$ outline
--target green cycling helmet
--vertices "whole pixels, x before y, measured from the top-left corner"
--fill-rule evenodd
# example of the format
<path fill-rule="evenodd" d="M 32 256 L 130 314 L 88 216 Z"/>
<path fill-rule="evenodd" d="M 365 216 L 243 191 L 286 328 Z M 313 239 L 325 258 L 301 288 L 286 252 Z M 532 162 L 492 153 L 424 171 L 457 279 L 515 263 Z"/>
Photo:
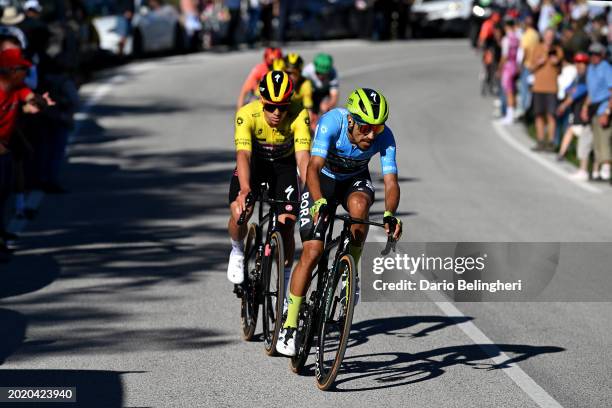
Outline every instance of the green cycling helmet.
<path fill-rule="evenodd" d="M 383 125 L 388 118 L 389 112 L 389 106 L 385 97 L 378 91 L 368 88 L 358 88 L 351 93 L 347 100 L 347 108 L 357 122 L 374 125 Z"/>
<path fill-rule="evenodd" d="M 315 56 L 314 61 L 314 65 L 316 73 L 323 74 L 328 74 L 332 70 L 333 64 L 333 59 L 331 55 L 323 53 L 320 53 Z"/>

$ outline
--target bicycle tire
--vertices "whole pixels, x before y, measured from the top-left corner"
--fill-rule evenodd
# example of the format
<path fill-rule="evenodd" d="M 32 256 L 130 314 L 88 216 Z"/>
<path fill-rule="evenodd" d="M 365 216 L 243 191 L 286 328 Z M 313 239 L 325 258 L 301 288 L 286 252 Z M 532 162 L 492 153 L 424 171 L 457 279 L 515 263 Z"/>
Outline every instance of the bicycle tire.
<path fill-rule="evenodd" d="M 276 231 L 271 235 L 269 258 L 267 262 L 267 267 L 263 276 L 263 285 L 262 289 L 264 293 L 262 305 L 263 313 L 262 317 L 263 323 L 264 348 L 267 355 L 272 356 L 276 354 L 276 346 L 282 322 L 282 312 L 285 292 L 284 289 L 284 249 L 282 237 L 280 232 Z M 275 284 L 275 288 L 270 286 Z"/>
<path fill-rule="evenodd" d="M 315 332 L 314 327 L 315 323 L 312 316 L 313 310 L 313 299 L 301 305 L 298 321 L 298 327 L 296 333 L 296 343 L 298 346 L 295 356 L 291 357 L 290 362 L 290 369 L 297 374 L 302 374 L 304 366 L 309 356 Z"/>
<path fill-rule="evenodd" d="M 243 292 L 241 300 L 241 318 L 242 336 L 243 340 L 248 341 L 252 340 L 256 329 L 258 317 L 259 307 L 257 300 L 257 288 L 258 284 L 256 280 L 257 256 L 258 247 L 261 239 L 261 233 L 259 228 L 254 222 L 248 225 L 248 231 L 245 243 L 244 254 L 245 252 L 244 267 L 244 272 L 245 280 L 243 284 Z"/>
<path fill-rule="evenodd" d="M 317 387 L 322 390 L 328 390 L 333 384 L 337 375 L 343 359 L 350 331 L 355 303 L 355 295 L 356 271 L 354 259 L 350 254 L 344 254 L 333 269 L 335 272 L 333 277 L 327 281 L 324 291 L 324 301 L 317 332 L 317 345 L 315 367 L 315 374 Z M 337 321 L 333 320 L 337 310 L 344 311 L 343 318 L 339 312 Z M 341 276 L 346 274 L 346 285 L 343 290 Z M 337 341 L 333 338 L 334 328 L 340 334 Z M 339 288 L 338 297 L 335 293 Z"/>
<path fill-rule="evenodd" d="M 301 306 L 298 321 L 298 328 L 296 332 L 296 344 L 298 344 L 298 348 L 295 355 L 290 360 L 290 369 L 297 374 L 301 374 L 310 353 L 317 327 L 316 315 L 319 305 L 320 300 L 316 296 L 319 287 L 323 284 L 322 279 L 327 273 L 327 265 L 318 264 L 316 288 L 314 290 L 312 282 L 309 286 L 309 289 L 306 296 L 307 302 Z M 332 250 L 338 246 L 338 240 L 328 245 L 326 249 L 328 258 Z"/>

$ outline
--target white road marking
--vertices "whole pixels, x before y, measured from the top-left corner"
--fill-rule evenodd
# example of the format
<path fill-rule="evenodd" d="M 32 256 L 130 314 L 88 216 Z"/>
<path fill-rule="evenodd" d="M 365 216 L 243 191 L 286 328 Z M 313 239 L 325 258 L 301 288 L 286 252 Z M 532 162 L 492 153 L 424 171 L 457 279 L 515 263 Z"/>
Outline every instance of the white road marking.
<path fill-rule="evenodd" d="M 539 407 L 546 408 L 562 408 L 562 405 L 558 402 L 540 386 L 514 362 L 507 367 L 501 368 L 515 384 L 519 386 Z M 456 324 L 475 344 L 482 345 L 487 345 L 486 349 L 482 348 L 485 352 L 489 354 L 491 360 L 497 364 L 503 364 L 511 359 L 502 351 L 471 321 L 464 321 Z M 449 317 L 464 317 L 466 316 L 450 302 L 436 301 L 435 304 Z"/>
<path fill-rule="evenodd" d="M 491 123 L 499 137 L 512 147 L 538 163 L 555 174 L 562 177 L 588 192 L 595 193 L 602 193 L 602 190 L 585 182 L 572 179 L 569 173 L 568 173 L 556 165 L 540 155 L 533 152 L 513 137 L 507 129 L 505 129 L 503 125 L 495 121 Z"/>

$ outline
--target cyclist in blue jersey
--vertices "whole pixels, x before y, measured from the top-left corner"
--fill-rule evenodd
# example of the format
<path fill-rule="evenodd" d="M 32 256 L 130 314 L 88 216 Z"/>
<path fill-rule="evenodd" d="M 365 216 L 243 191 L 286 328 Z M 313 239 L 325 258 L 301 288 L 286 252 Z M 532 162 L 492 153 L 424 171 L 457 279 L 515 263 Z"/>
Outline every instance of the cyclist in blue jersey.
<path fill-rule="evenodd" d="M 314 227 L 318 220 L 320 209 L 324 206 L 335 208 L 341 204 L 354 218 L 367 219 L 370 207 L 374 201 L 374 190 L 368 168 L 369 161 L 376 153 L 380 155 L 385 191 L 385 206 L 384 221 L 388 233 L 392 233 L 395 240 L 400 238 L 402 231 L 402 224 L 394 215 L 399 204 L 400 192 L 397 174 L 395 141 L 391 129 L 385 125 L 389 112 L 389 106 L 385 98 L 380 92 L 366 88 L 358 88 L 349 95 L 346 108 L 334 108 L 321 117 L 316 129 L 306 176 L 306 187 L 302 195 L 299 218 L 303 252 L 293 272 L 289 289 L 287 316 L 277 343 L 277 352 L 291 357 L 296 353 L 295 336 L 300 306 L 310 283 L 311 275 L 323 252 L 325 231 Z M 357 265 L 367 233 L 367 225 L 353 225 L 350 252 Z M 390 225 L 396 225 L 395 232 L 388 230 Z"/>

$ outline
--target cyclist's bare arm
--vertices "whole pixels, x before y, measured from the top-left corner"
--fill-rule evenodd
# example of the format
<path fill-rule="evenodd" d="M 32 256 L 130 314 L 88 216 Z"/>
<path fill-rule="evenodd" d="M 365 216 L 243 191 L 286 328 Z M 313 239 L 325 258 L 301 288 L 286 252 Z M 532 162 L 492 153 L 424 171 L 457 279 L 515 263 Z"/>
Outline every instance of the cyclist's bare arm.
<path fill-rule="evenodd" d="M 390 173 L 383 176 L 385 191 L 385 210 L 395 214 L 397 210 L 399 204 L 400 196 L 400 189 L 397 174 Z M 399 230 L 397 228 L 394 235 L 397 235 Z"/>
<path fill-rule="evenodd" d="M 331 109 L 337 105 L 339 98 L 339 90 L 336 88 L 332 88 L 330 91 L 329 105 L 329 109 Z"/>
<path fill-rule="evenodd" d="M 295 151 L 295 155 L 298 168 L 300 177 L 300 187 L 304 186 L 306 182 L 307 170 L 310 158 L 310 152 L 305 150 L 303 151 Z"/>
<path fill-rule="evenodd" d="M 390 212 L 395 213 L 398 207 L 400 198 L 400 189 L 397 174 L 390 173 L 383 176 L 385 191 L 385 210 Z"/>
<path fill-rule="evenodd" d="M 240 186 L 240 191 L 236 199 L 238 203 L 238 217 L 246 208 L 245 202 L 246 196 L 250 191 L 250 172 L 251 152 L 246 150 L 238 150 L 236 154 L 236 158 L 238 178 Z"/>
<path fill-rule="evenodd" d="M 244 104 L 245 99 L 249 92 L 251 92 L 254 88 L 254 81 L 252 77 L 252 74 L 249 74 L 242 86 L 238 99 L 236 109 L 239 110 Z"/>

